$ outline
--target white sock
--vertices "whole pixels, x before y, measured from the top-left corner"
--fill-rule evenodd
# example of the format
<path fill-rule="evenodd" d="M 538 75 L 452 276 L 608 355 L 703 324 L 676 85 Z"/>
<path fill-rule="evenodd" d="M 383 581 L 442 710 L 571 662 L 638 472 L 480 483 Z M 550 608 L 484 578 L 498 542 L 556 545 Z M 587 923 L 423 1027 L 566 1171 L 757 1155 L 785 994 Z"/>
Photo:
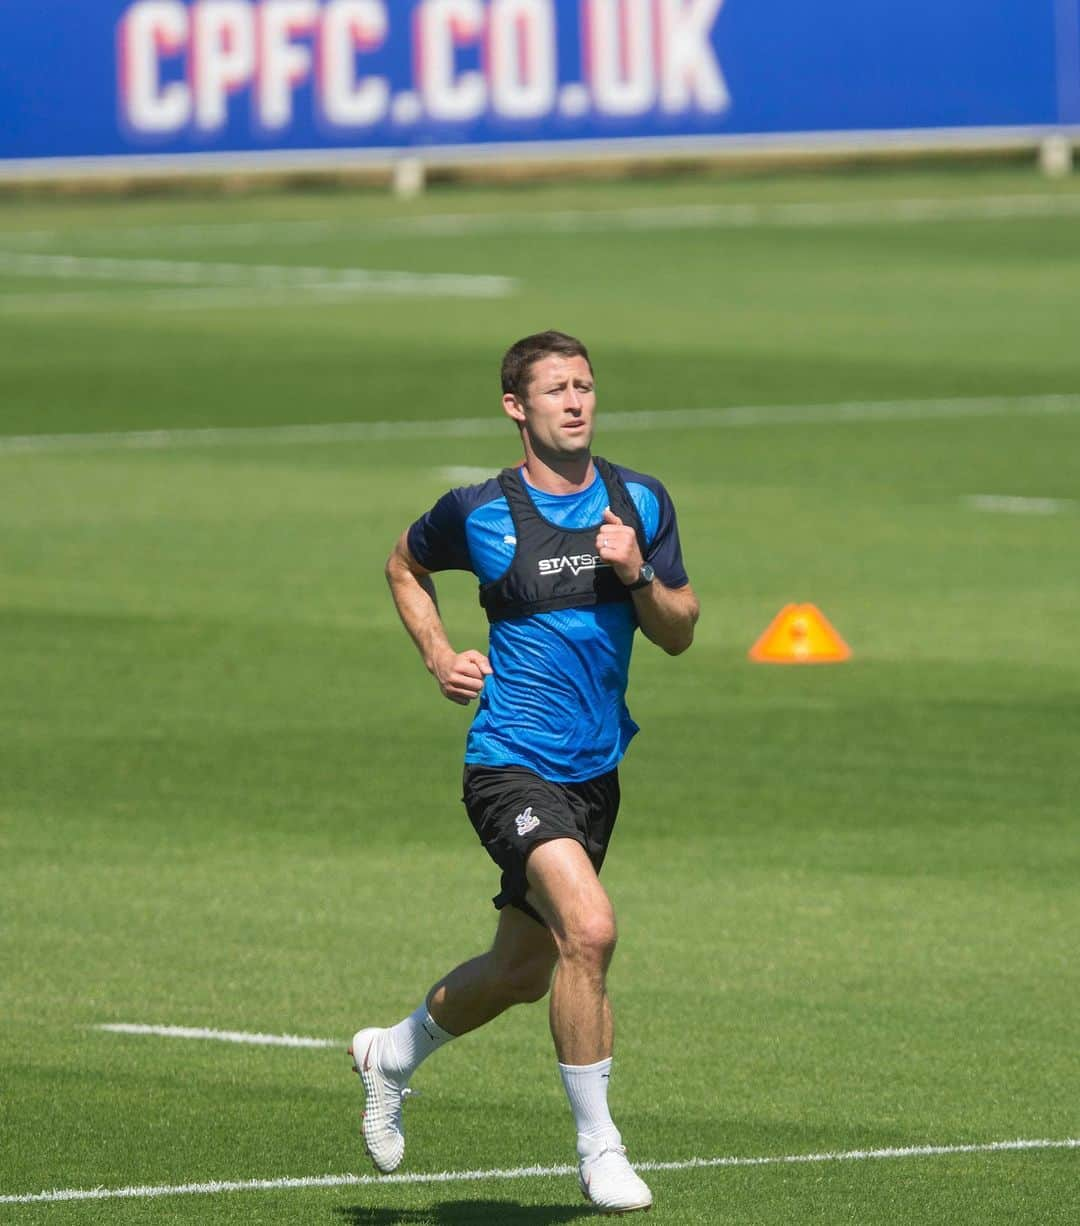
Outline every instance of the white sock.
<path fill-rule="evenodd" d="M 379 1058 L 384 1072 L 403 1082 L 408 1081 L 424 1059 L 455 1036 L 441 1028 L 429 1014 L 425 1001 L 413 1013 L 387 1031 L 386 1037 L 389 1041 L 383 1048 Z"/>
<path fill-rule="evenodd" d="M 608 1084 L 612 1062 L 610 1058 L 585 1066 L 559 1065 L 562 1080 L 575 1120 L 578 1136 L 578 1149 L 581 1154 L 593 1148 L 588 1142 L 602 1138 L 620 1143 L 620 1135 L 610 1115 L 607 1100 Z"/>

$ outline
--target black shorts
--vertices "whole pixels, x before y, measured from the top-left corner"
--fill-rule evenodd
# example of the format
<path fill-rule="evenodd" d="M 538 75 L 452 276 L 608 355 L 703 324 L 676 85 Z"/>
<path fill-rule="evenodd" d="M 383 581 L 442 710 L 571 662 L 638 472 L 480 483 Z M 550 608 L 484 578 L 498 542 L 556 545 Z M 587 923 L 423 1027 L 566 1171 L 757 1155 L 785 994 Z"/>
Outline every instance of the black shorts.
<path fill-rule="evenodd" d="M 583 847 L 599 874 L 618 813 L 620 792 L 617 768 L 582 783 L 554 783 L 520 766 L 492 767 L 466 764 L 463 777 L 463 801 L 479 839 L 502 872 L 501 891 L 492 899 L 497 910 L 511 904 L 543 924 L 544 920 L 525 900 L 527 888 L 526 861 L 534 847 L 556 838 L 571 838 Z"/>

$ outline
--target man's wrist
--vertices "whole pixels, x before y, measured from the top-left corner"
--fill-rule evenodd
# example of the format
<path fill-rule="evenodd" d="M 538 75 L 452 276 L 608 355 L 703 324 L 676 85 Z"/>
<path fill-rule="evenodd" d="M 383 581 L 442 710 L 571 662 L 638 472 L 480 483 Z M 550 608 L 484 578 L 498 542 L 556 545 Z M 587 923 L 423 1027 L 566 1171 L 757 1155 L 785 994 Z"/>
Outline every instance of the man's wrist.
<path fill-rule="evenodd" d="M 453 660 L 456 653 L 451 645 L 445 644 L 435 648 L 425 656 L 425 664 L 428 670 L 432 675 L 441 680 L 447 670 L 440 667 L 447 660 Z"/>
<path fill-rule="evenodd" d="M 629 582 L 624 581 L 625 585 L 629 591 L 634 591 L 642 589 L 652 584 L 655 578 L 655 572 L 652 566 L 647 562 L 642 564 L 634 578 Z"/>

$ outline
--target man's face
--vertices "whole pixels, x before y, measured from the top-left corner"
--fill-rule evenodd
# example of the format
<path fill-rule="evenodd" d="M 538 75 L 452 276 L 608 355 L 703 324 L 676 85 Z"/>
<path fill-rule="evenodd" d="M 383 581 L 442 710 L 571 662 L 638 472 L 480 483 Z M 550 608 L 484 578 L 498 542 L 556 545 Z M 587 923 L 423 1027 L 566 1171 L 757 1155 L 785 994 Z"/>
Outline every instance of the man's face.
<path fill-rule="evenodd" d="M 524 402 L 509 394 L 503 397 L 505 412 L 525 427 L 535 451 L 542 455 L 573 457 L 589 450 L 593 433 L 596 398 L 593 377 L 588 362 L 581 356 L 567 357 L 552 354 L 534 363 L 531 368 Z"/>

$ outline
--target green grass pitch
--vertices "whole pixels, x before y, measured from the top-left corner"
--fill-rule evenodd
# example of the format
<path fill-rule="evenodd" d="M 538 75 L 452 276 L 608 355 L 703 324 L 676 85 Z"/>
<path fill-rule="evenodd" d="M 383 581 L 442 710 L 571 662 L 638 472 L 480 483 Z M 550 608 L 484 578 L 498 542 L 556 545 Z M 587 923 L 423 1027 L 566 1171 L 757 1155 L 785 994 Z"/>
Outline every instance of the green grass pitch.
<path fill-rule="evenodd" d="M 393 539 L 464 471 L 491 472 L 518 457 L 512 429 L 454 435 L 445 422 L 498 416 L 497 360 L 510 340 L 551 325 L 582 334 L 593 351 L 600 397 L 599 453 L 661 475 L 677 500 L 687 565 L 704 607 L 695 647 L 676 661 L 639 642 L 629 700 L 643 730 L 623 766 L 624 806 L 605 876 L 621 920 L 611 984 L 618 1030 L 613 1106 L 636 1160 L 684 1165 L 651 1174 L 655 1223 L 1041 1226 L 1080 1220 L 1077 1147 L 687 1168 L 689 1158 L 763 1158 L 1080 1137 L 1080 827 L 1080 191 L 1017 172 L 909 172 L 434 191 L 414 204 L 348 193 L 0 204 L 0 1194 L 371 1173 L 359 1142 L 359 1091 L 343 1049 L 354 1028 L 400 1018 L 439 973 L 489 940 L 495 879 L 457 801 L 467 713 L 440 698 L 397 622 L 380 571 Z M 570 1163 L 573 1138 L 540 1005 L 453 1044 L 421 1069 L 408 1107 L 406 1175 Z M 0 1203 L 11 1223 L 558 1224 L 588 1215 L 571 1175 L 455 1182 L 388 1182 L 77 1202 Z M 816 602 L 854 648 L 850 664 L 801 668 L 751 665 L 746 649 L 787 601 Z M 500 297 L 369 296 L 319 283 L 345 268 L 512 278 Z M 93 1027 L 126 1022 L 340 1038 L 340 1050 L 260 1047 L 109 1033 Z M 459 646 L 484 644 L 472 581 L 452 574 L 439 583 L 445 618 Z M 417 428 L 283 442 L 280 425 L 405 421 Z M 727 418 L 657 417 L 641 430 L 602 414 L 734 407 L 763 410 Z M 124 432 L 267 427 L 261 434 L 183 434 L 136 447 Z M 86 434 L 62 447 L 19 438 Z"/>

